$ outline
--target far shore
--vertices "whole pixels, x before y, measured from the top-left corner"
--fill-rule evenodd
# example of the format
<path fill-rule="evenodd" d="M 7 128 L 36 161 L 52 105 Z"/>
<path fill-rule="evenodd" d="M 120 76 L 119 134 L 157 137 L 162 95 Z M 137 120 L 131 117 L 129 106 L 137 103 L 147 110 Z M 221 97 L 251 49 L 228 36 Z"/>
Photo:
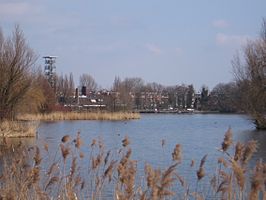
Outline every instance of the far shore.
<path fill-rule="evenodd" d="M 39 122 L 40 121 L 36 120 L 34 121 L 2 121 L 0 124 L 0 137 L 5 138 L 13 138 L 30 137 L 36 137 L 37 129 Z"/>
<path fill-rule="evenodd" d="M 36 137 L 37 129 L 40 121 L 50 121 L 73 120 L 107 120 L 116 121 L 129 120 L 140 119 L 140 114 L 135 112 L 113 112 L 115 113 L 107 112 L 54 112 L 47 114 L 22 114 L 18 115 L 16 121 L 2 121 L 0 124 L 0 137 L 5 138 L 9 138 L 32 137 Z"/>
<path fill-rule="evenodd" d="M 27 114 L 19 115 L 18 118 L 20 120 L 35 121 L 33 120 L 48 121 L 71 120 L 112 120 L 116 121 L 123 120 L 127 120 L 140 119 L 140 114 L 135 112 L 51 112 L 53 113 L 41 114 Z"/>

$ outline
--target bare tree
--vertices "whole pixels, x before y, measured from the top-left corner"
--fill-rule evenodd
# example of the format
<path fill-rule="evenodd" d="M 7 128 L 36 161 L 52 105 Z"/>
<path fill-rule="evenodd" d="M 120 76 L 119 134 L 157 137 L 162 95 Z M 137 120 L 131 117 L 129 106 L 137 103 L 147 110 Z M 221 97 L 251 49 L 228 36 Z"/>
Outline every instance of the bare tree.
<path fill-rule="evenodd" d="M 71 72 L 69 76 L 69 91 L 70 95 L 74 95 L 73 94 L 75 90 L 75 86 L 74 82 L 73 73 Z"/>
<path fill-rule="evenodd" d="M 83 86 L 85 86 L 87 90 L 88 91 L 95 91 L 97 88 L 97 84 L 96 82 L 92 76 L 88 74 L 83 74 L 81 75 L 79 80 L 81 88 Z"/>
<path fill-rule="evenodd" d="M 65 73 L 65 75 L 60 75 L 62 76 L 57 77 L 57 97 L 60 103 L 67 103 L 69 98 L 74 95 L 75 85 L 74 87 L 73 75 L 71 72 L 68 77 Z"/>
<path fill-rule="evenodd" d="M 10 119 L 14 119 L 17 110 L 20 103 L 26 95 L 29 90 L 30 90 L 32 82 L 32 76 L 31 71 L 35 64 L 37 58 L 34 53 L 32 49 L 28 46 L 26 42 L 22 30 L 16 25 L 12 37 L 5 38 L 1 30 L 0 31 L 0 73 L 1 71 L 0 80 L 0 118 L 2 119 L 6 118 Z"/>
<path fill-rule="evenodd" d="M 244 47 L 243 52 L 244 57 L 243 62 L 239 55 L 235 56 L 232 62 L 236 81 L 240 91 L 241 97 L 241 104 L 243 109 L 253 117 L 257 128 L 260 129 L 266 129 L 266 20 L 264 19 L 262 24 L 261 35 L 257 40 L 249 41 L 247 45 Z"/>
<path fill-rule="evenodd" d="M 208 106 L 210 110 L 213 110 L 221 112 L 234 112 L 238 111 L 237 105 L 239 104 L 239 99 L 240 101 L 239 95 L 239 91 L 237 87 L 235 82 L 230 82 L 230 83 L 223 84 L 225 83 L 220 83 L 215 86 L 210 93 L 209 98 Z"/>

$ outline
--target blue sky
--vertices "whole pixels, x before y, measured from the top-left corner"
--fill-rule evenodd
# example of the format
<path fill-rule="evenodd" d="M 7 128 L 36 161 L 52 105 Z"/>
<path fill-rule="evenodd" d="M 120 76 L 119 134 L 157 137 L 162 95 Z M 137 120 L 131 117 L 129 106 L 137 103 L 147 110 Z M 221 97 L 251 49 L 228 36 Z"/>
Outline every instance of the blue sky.
<path fill-rule="evenodd" d="M 236 52 L 250 39 L 258 37 L 263 17 L 266 17 L 266 0 L 189 0 L 185 1 L 173 0 L 68 0 L 0 0 L 0 25 L 6 35 L 10 34 L 15 24 L 19 24 L 23 30 L 29 44 L 35 51 L 39 57 L 38 64 L 43 65 L 42 55 L 57 55 L 57 70 L 59 74 L 73 72 L 77 84 L 81 73 L 89 73 L 95 78 L 96 82 L 104 88 L 110 88 L 116 75 L 121 78 L 130 77 L 141 77 L 147 82 L 156 82 L 166 85 L 193 84 L 197 90 L 203 85 L 207 85 L 210 89 L 220 82 L 228 82 L 233 80 L 231 61 Z"/>

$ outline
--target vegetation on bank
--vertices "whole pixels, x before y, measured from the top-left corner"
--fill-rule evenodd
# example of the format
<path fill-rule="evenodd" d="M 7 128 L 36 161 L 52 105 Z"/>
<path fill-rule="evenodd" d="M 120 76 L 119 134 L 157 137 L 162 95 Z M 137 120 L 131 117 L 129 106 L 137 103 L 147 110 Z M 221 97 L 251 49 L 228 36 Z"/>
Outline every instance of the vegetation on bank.
<path fill-rule="evenodd" d="M 29 122 L 23 121 L 6 121 L 6 120 L 0 122 L 0 137 L 2 138 L 9 137 L 7 138 L 14 137 L 18 138 L 21 137 L 34 137 L 36 136 L 36 132 L 39 122 L 35 120 L 36 121 L 32 122 L 28 121 Z"/>
<path fill-rule="evenodd" d="M 253 117 L 257 128 L 260 129 L 266 129 L 266 19 L 264 19 L 262 25 L 260 37 L 255 40 L 249 41 L 243 49 L 243 61 L 238 54 L 233 61 L 233 64 L 236 81 L 238 88 L 240 99 L 239 103 L 242 108 L 249 114 Z"/>
<path fill-rule="evenodd" d="M 225 113 L 236 112 L 244 112 L 250 114 L 254 121 L 258 129 L 266 129 L 266 56 L 266 20 L 263 20 L 260 38 L 249 42 L 243 48 L 243 56 L 237 55 L 233 61 L 233 66 L 235 74 L 235 81 L 233 82 L 224 84 L 220 83 L 210 91 L 204 86 L 199 94 L 195 92 L 193 85 L 185 85 L 165 86 L 155 83 L 149 83 L 145 84 L 141 78 L 126 78 L 122 80 L 118 77 L 115 78 L 114 83 L 111 90 L 97 90 L 97 85 L 93 77 L 85 73 L 80 76 L 80 88 L 75 88 L 73 74 L 67 75 L 55 76 L 55 81 L 52 86 L 42 71 L 36 67 L 36 62 L 37 58 L 34 52 L 29 46 L 26 41 L 22 31 L 18 26 L 15 27 L 12 36 L 6 38 L 0 29 L 0 121 L 7 120 L 12 121 L 17 120 L 18 113 L 22 115 L 29 113 L 43 116 L 37 118 L 50 118 L 49 120 L 55 119 L 55 114 L 48 114 L 58 111 L 70 109 L 66 111 L 77 111 L 81 109 L 93 111 L 97 110 L 108 112 L 120 112 L 118 111 L 130 112 L 133 110 L 163 110 L 186 111 L 187 108 L 203 111 L 217 111 Z M 91 117 L 83 114 L 78 117 L 73 113 L 68 117 L 57 114 L 59 119 L 110 119 L 110 116 L 95 116 Z M 131 119 L 131 117 L 124 117 L 124 119 Z M 83 90 L 82 94 L 80 94 L 80 90 Z"/>
<path fill-rule="evenodd" d="M 53 113 L 35 114 L 26 114 L 18 115 L 17 119 L 22 120 L 29 120 L 33 121 L 35 120 L 46 121 L 67 120 L 126 120 L 137 119 L 141 118 L 139 113 L 127 112 L 51 112 Z"/>
<path fill-rule="evenodd" d="M 126 136 L 122 141 L 122 147 L 119 149 L 106 150 L 101 139 L 94 139 L 88 147 L 83 148 L 85 144 L 79 132 L 75 138 L 65 135 L 62 139 L 57 152 L 52 152 L 47 144 L 42 147 L 25 147 L 21 143 L 16 146 L 10 145 L 4 140 L 0 147 L 0 161 L 1 165 L 0 174 L 0 198 L 3 199 L 75 199 L 114 199 L 118 200 L 125 199 L 129 200 L 138 199 L 150 199 L 154 200 L 167 199 L 194 199 L 198 200 L 207 199 L 214 199 L 241 200 L 245 199 L 254 200 L 266 198 L 266 164 L 259 160 L 252 170 L 250 167 L 249 162 L 257 147 L 257 142 L 253 141 L 243 144 L 239 142 L 234 143 L 232 139 L 232 131 L 229 129 L 226 133 L 223 141 L 219 150 L 221 154 L 217 161 L 217 166 L 209 175 L 206 171 L 205 163 L 208 158 L 207 154 L 197 161 L 192 160 L 190 166 L 186 167 L 190 172 L 194 174 L 194 181 L 187 182 L 186 177 L 179 170 L 183 157 L 181 143 L 176 145 L 169 157 L 172 161 L 169 166 L 162 169 L 152 166 L 146 162 L 144 170 L 138 167 L 138 161 L 132 159 L 132 151 L 130 147 L 130 140 Z M 162 150 L 166 144 L 162 139 Z M 88 153 L 84 154 L 85 149 Z"/>

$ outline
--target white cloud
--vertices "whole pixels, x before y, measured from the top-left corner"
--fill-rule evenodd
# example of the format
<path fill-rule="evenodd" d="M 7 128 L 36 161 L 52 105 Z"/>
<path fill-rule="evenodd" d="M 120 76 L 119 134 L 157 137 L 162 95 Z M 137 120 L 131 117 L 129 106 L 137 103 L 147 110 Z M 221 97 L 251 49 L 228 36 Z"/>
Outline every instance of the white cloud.
<path fill-rule="evenodd" d="M 151 52 L 156 55 L 158 55 L 162 54 L 162 52 L 161 48 L 156 45 L 152 44 L 148 43 L 150 44 L 146 44 L 145 47 Z"/>
<path fill-rule="evenodd" d="M 214 20 L 212 23 L 213 27 L 218 28 L 225 28 L 229 26 L 229 23 L 226 21 L 221 19 L 219 20 Z"/>
<path fill-rule="evenodd" d="M 219 45 L 244 45 L 250 37 L 246 35 L 227 35 L 222 33 L 218 33 L 216 36 L 216 44 Z"/>

